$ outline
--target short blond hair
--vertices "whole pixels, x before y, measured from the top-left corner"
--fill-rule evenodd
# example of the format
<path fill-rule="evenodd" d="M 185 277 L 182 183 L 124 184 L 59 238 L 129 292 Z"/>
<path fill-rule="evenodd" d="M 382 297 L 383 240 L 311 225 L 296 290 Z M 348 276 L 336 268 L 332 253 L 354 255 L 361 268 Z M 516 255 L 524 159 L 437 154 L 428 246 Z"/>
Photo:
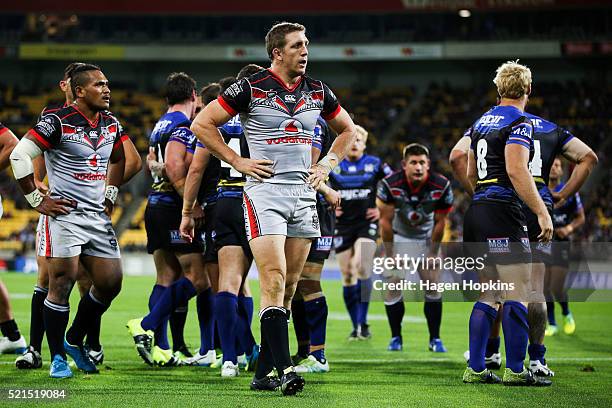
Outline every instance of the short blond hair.
<path fill-rule="evenodd" d="M 363 127 L 359 125 L 355 125 L 356 131 L 357 134 L 362 136 L 363 138 L 364 143 L 366 143 L 368 138 L 368 133 Z"/>
<path fill-rule="evenodd" d="M 493 81 L 497 88 L 499 96 L 503 98 L 518 99 L 529 93 L 532 81 L 532 77 L 530 69 L 526 66 L 518 63 L 518 60 L 514 61 L 508 61 L 497 68 L 495 77 Z"/>

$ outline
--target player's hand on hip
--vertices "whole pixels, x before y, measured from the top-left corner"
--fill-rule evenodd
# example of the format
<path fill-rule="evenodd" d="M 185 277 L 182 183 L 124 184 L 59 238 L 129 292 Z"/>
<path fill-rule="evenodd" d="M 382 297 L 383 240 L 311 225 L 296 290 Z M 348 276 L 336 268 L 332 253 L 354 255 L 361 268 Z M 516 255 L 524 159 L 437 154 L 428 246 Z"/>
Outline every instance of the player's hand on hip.
<path fill-rule="evenodd" d="M 366 219 L 369 221 L 374 222 L 379 220 L 380 216 L 380 210 L 376 207 L 372 208 L 368 208 L 366 211 Z"/>
<path fill-rule="evenodd" d="M 193 217 L 189 216 L 183 215 L 181 221 L 180 227 L 179 228 L 180 236 L 184 239 L 190 243 L 193 241 L 195 226 L 195 222 Z"/>
<path fill-rule="evenodd" d="M 553 233 L 554 229 L 553 228 L 553 224 L 550 215 L 546 212 L 538 216 L 538 221 L 541 231 L 537 238 L 541 242 L 548 242 L 552 240 Z"/>
<path fill-rule="evenodd" d="M 318 189 L 321 183 L 323 183 L 327 177 L 329 173 L 326 167 L 319 164 L 315 164 L 310 167 L 308 171 L 310 174 L 308 178 L 309 185 L 315 189 Z"/>
<path fill-rule="evenodd" d="M 110 200 L 106 199 L 105 200 L 105 207 L 104 211 L 106 215 L 110 217 L 112 214 L 114 210 L 114 205 Z"/>
<path fill-rule="evenodd" d="M 252 177 L 262 182 L 264 178 L 269 178 L 274 175 L 274 171 L 272 167 L 273 161 L 269 160 L 259 159 L 258 160 L 240 157 L 232 164 L 235 169 L 241 173 Z"/>
<path fill-rule="evenodd" d="M 41 202 L 35 209 L 42 214 L 54 217 L 58 215 L 65 215 L 70 213 L 69 207 L 74 208 L 76 207 L 76 203 L 72 200 L 60 198 L 58 199 L 54 199 L 46 195 Z"/>
<path fill-rule="evenodd" d="M 341 196 L 339 192 L 333 189 L 329 188 L 328 188 L 324 196 L 325 199 L 333 210 L 337 210 L 339 208 L 341 201 Z"/>

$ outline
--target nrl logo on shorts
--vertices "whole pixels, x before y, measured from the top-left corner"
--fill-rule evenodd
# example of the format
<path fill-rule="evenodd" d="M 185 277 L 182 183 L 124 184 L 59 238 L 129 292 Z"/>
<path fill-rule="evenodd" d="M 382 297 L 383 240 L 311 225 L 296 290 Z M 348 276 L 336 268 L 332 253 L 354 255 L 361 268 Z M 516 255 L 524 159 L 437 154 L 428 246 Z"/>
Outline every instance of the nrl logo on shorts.
<path fill-rule="evenodd" d="M 319 221 L 318 216 L 315 212 L 312 216 L 312 226 L 313 228 L 318 230 L 319 228 Z"/>

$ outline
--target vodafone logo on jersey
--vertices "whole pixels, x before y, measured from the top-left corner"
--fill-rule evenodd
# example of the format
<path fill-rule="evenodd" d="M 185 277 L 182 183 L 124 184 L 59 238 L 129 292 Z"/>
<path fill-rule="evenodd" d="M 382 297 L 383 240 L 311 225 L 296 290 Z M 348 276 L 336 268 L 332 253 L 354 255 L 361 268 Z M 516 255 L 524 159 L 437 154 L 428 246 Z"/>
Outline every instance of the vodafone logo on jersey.
<path fill-rule="evenodd" d="M 96 171 L 98 170 L 100 166 L 101 157 L 98 153 L 94 153 L 90 155 L 89 155 L 87 159 L 86 158 L 87 165 L 91 171 Z"/>
<path fill-rule="evenodd" d="M 423 220 L 423 215 L 419 212 L 415 211 L 411 211 L 407 214 L 407 218 L 411 225 L 417 225 L 421 224 Z"/>
<path fill-rule="evenodd" d="M 279 129 L 280 130 L 289 135 L 296 135 L 304 132 L 304 127 L 302 123 L 298 120 L 294 119 L 287 119 L 280 124 Z"/>

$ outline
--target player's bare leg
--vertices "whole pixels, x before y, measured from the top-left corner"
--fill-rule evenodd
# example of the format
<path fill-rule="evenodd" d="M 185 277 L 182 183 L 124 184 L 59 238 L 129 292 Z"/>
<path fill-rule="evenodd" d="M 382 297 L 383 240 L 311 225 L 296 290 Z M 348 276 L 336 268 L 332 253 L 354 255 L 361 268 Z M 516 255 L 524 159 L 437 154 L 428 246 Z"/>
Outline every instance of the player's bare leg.
<path fill-rule="evenodd" d="M 260 275 L 261 309 L 260 313 L 261 329 L 261 350 L 260 359 L 255 376 L 256 379 L 264 378 L 271 370 L 274 365 L 281 379 L 294 371 L 289 351 L 288 326 L 287 322 L 288 310 L 284 308 L 286 279 L 289 271 L 290 279 L 290 287 L 299 277 L 309 250 L 309 240 L 293 238 L 287 238 L 283 235 L 264 235 L 250 240 L 249 244 Z M 300 390 L 303 385 L 303 380 L 295 379 L 301 381 Z M 288 296 L 287 300 L 291 300 L 292 296 Z"/>
<path fill-rule="evenodd" d="M 286 265 L 286 279 L 283 305 L 289 311 L 291 307 L 291 301 L 296 291 L 298 282 L 302 273 L 310 248 L 312 241 L 311 239 L 291 237 L 293 238 L 287 238 L 285 243 Z"/>

